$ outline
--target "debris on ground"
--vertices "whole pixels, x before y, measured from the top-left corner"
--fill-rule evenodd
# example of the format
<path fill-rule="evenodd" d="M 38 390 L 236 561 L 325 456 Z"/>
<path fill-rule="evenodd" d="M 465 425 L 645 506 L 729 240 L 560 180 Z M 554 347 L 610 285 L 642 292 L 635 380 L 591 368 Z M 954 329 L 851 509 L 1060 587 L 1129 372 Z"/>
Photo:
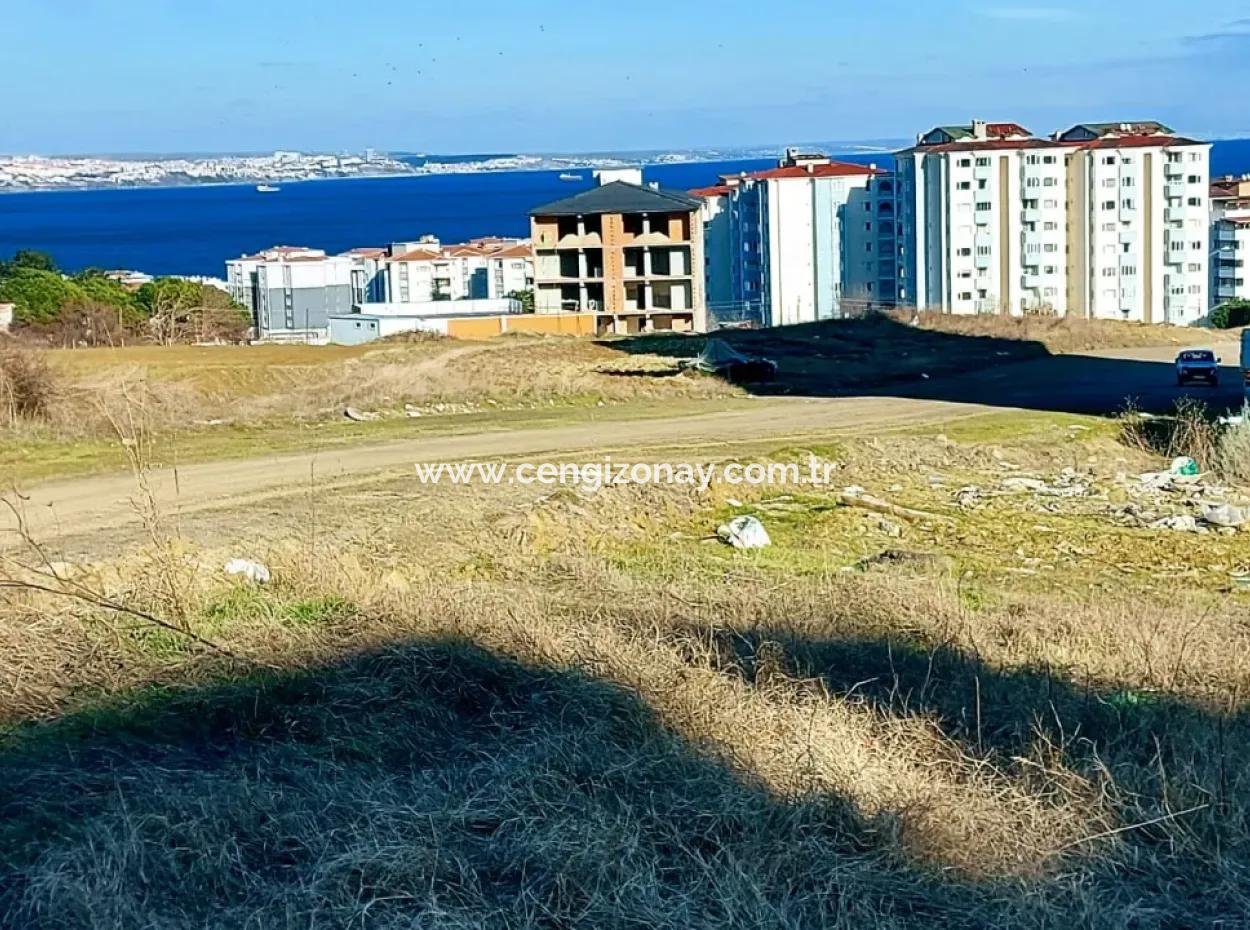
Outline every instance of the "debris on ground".
<path fill-rule="evenodd" d="M 846 488 L 840 496 L 839 501 L 842 506 L 861 509 L 883 515 L 897 517 L 912 522 L 952 522 L 950 518 L 932 513 L 902 506 L 867 494 L 863 488 L 855 486 Z"/>
<path fill-rule="evenodd" d="M 224 570 L 227 575 L 241 577 L 254 584 L 268 584 L 271 580 L 271 573 L 267 566 L 259 562 L 246 559 L 232 559 L 225 565 Z"/>
<path fill-rule="evenodd" d="M 346 418 L 354 422 L 368 422 L 380 419 L 380 414 L 373 412 L 362 412 L 353 407 L 348 406 L 344 409 L 343 413 Z"/>
<path fill-rule="evenodd" d="M 1188 456 L 1182 456 L 1173 460 L 1170 469 L 1170 473 L 1175 476 L 1191 477 L 1200 475 L 1200 470 L 1196 460 Z"/>
<path fill-rule="evenodd" d="M 1179 532 L 1202 533 L 1206 531 L 1192 515 L 1177 515 L 1160 519 L 1149 524 L 1149 529 L 1164 530 L 1170 530 Z"/>
<path fill-rule="evenodd" d="M 1250 522 L 1250 507 L 1240 507 L 1227 503 L 1216 505 L 1208 505 L 1203 508 L 1202 515 L 1202 520 L 1211 525 L 1223 528 L 1238 528 Z"/>
<path fill-rule="evenodd" d="M 779 367 L 775 361 L 759 356 L 748 356 L 735 349 L 723 339 L 712 338 L 707 341 L 701 354 L 697 358 L 681 360 L 678 368 L 683 371 L 692 371 L 719 376 L 734 382 L 754 382 L 770 380 L 776 376 Z"/>
<path fill-rule="evenodd" d="M 951 570 L 955 564 L 952 558 L 941 553 L 921 552 L 907 550 L 891 549 L 864 559 L 857 563 L 856 567 L 860 569 L 875 567 L 906 567 L 927 570 Z"/>
<path fill-rule="evenodd" d="M 405 416 L 409 418 L 419 418 L 423 416 L 422 410 L 410 404 L 406 404 L 404 408 Z"/>
<path fill-rule="evenodd" d="M 738 549 L 750 550 L 768 548 L 771 544 L 771 539 L 762 523 L 755 516 L 740 516 L 730 521 L 718 529 L 717 534 L 721 541 Z"/>

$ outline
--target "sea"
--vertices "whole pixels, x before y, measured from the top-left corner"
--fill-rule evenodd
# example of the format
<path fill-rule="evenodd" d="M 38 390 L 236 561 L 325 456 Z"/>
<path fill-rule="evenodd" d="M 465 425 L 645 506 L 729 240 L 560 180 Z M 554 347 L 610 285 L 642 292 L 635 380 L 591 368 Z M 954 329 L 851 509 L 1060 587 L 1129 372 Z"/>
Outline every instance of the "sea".
<path fill-rule="evenodd" d="M 362 246 L 379 246 L 432 234 L 448 244 L 486 235 L 527 236 L 529 209 L 593 186 L 592 172 L 579 170 L 581 181 L 564 181 L 556 171 L 466 173 L 311 181 L 283 184 L 279 193 L 261 194 L 251 185 L 230 185 L 13 193 L 0 195 L 0 258 L 22 248 L 48 252 L 62 269 L 77 271 L 88 267 L 136 270 L 155 275 L 174 274 L 224 276 L 225 260 L 275 245 L 309 246 L 335 253 Z M 644 179 L 678 191 L 713 184 L 720 175 L 761 169 L 775 163 L 772 159 L 652 165 L 644 168 Z M 1250 139 L 1216 142 L 1212 154 L 1212 175 L 1250 172 Z M 891 168 L 890 154 L 837 155 L 838 159 Z"/>

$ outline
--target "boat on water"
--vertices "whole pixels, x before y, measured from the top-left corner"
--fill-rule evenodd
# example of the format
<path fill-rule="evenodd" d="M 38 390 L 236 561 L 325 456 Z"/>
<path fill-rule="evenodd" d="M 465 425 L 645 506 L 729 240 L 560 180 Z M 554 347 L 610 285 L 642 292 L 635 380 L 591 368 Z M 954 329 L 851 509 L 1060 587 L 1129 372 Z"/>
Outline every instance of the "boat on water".
<path fill-rule="evenodd" d="M 277 186 L 265 184 L 261 184 L 256 186 L 256 191 L 259 193 L 274 193 L 278 192 L 282 189 Z"/>
<path fill-rule="evenodd" d="M 569 182 L 583 181 L 583 176 L 579 174 L 567 173 L 561 173 L 559 176 L 559 180 Z"/>

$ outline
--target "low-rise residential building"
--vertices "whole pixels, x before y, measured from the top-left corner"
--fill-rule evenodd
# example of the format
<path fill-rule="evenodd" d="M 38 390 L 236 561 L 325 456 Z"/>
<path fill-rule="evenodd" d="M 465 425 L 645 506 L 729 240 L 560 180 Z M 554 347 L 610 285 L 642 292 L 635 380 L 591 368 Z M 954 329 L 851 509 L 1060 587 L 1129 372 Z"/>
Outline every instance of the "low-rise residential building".
<path fill-rule="evenodd" d="M 974 121 L 968 126 L 940 126 L 920 136 L 915 146 L 897 155 L 898 211 L 903 233 L 899 246 L 899 303 L 954 313 L 1008 313 L 1047 312 L 1150 322 L 1193 323 L 1206 313 L 1209 232 L 1206 219 L 1210 145 L 1182 137 L 1157 122 L 1080 124 L 1046 139 L 1035 136 L 1018 124 Z"/>
<path fill-rule="evenodd" d="M 427 236 L 413 241 L 392 243 L 387 247 L 358 248 L 333 256 L 320 249 L 280 246 L 227 262 L 227 281 L 231 297 L 253 312 L 258 339 L 324 340 L 330 316 L 349 314 L 353 307 L 387 303 L 417 305 L 438 301 L 456 302 L 501 299 L 532 288 L 532 250 L 525 240 L 489 238 L 447 247 L 433 237 Z"/>
<path fill-rule="evenodd" d="M 723 322 L 740 318 L 753 319 L 766 325 L 784 325 L 832 319 L 895 303 L 895 250 L 897 233 L 893 179 L 877 167 L 837 162 L 822 154 L 807 154 L 791 149 L 773 170 L 721 177 L 719 185 L 690 192 L 702 199 L 708 259 L 707 284 L 710 316 Z"/>
<path fill-rule="evenodd" d="M 600 333 L 637 333 L 661 330 L 704 331 L 706 327 L 702 202 L 695 197 L 642 184 L 641 171 L 599 172 L 599 187 L 531 210 L 532 238 L 535 251 L 535 304 L 537 313 L 588 312 L 595 314 Z"/>

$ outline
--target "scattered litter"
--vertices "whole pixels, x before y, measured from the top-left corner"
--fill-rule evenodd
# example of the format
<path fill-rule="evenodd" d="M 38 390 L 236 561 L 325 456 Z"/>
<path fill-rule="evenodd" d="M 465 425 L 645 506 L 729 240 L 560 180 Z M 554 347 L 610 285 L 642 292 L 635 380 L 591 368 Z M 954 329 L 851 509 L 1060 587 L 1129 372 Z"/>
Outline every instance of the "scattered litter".
<path fill-rule="evenodd" d="M 1184 456 L 1174 459 L 1170 468 L 1170 473 L 1175 476 L 1195 476 L 1199 475 L 1200 471 L 1198 464 L 1192 457 Z"/>
<path fill-rule="evenodd" d="M 726 504 L 731 507 L 738 508 L 743 506 L 743 502 L 733 498 L 729 498 L 726 500 Z"/>
<path fill-rule="evenodd" d="M 718 529 L 717 534 L 721 540 L 737 549 L 762 549 L 771 546 L 771 540 L 764 526 L 755 516 L 741 516 L 732 520 Z"/>
<path fill-rule="evenodd" d="M 404 409 L 405 411 L 405 415 L 409 418 L 419 418 L 423 416 L 422 410 L 410 404 L 406 404 Z"/>
<path fill-rule="evenodd" d="M 961 508 L 968 509 L 978 505 L 982 500 L 982 491 L 980 487 L 971 485 L 960 489 L 956 495 L 956 502 Z"/>
<path fill-rule="evenodd" d="M 345 408 L 343 412 L 345 417 L 349 420 L 356 422 L 364 422 L 375 421 L 381 418 L 377 412 L 362 412 L 351 406 Z"/>
<path fill-rule="evenodd" d="M 859 497 L 866 493 L 866 489 L 860 486 L 850 486 L 843 489 L 843 494 L 848 497 Z"/>
<path fill-rule="evenodd" d="M 1003 480 L 1001 484 L 1005 490 L 1017 492 L 1041 492 L 1045 490 L 1047 486 L 1045 482 L 1038 479 L 1022 477 L 1012 477 Z"/>
<path fill-rule="evenodd" d="M 255 584 L 268 584 L 271 579 L 271 574 L 268 568 L 263 564 L 255 561 L 244 559 L 233 559 L 225 565 L 224 570 L 227 575 L 240 576 Z"/>
<path fill-rule="evenodd" d="M 1242 414 L 1240 415 L 1231 415 L 1218 418 L 1219 425 L 1224 426 L 1241 426 L 1245 424 L 1246 420 L 1246 416 Z"/>
<path fill-rule="evenodd" d="M 1189 515 L 1178 515 L 1160 519 L 1150 524 L 1149 529 L 1165 529 L 1179 532 L 1200 533 L 1205 532 L 1194 517 Z"/>
<path fill-rule="evenodd" d="M 682 360 L 679 364 L 679 369 L 685 371 L 693 371 L 720 376 L 732 381 L 758 381 L 769 380 L 776 376 L 778 367 L 776 362 L 759 356 L 748 356 L 738 351 L 722 339 L 712 338 L 707 341 L 702 353 L 697 358 Z"/>
<path fill-rule="evenodd" d="M 944 554 L 892 549 L 884 551 L 875 556 L 869 557 L 857 563 L 857 567 L 862 569 L 877 566 L 895 566 L 928 569 L 949 570 L 953 565 L 953 560 Z"/>
<path fill-rule="evenodd" d="M 1202 515 L 1203 521 L 1214 526 L 1225 528 L 1238 528 L 1250 522 L 1250 508 L 1239 507 L 1226 503 L 1204 507 Z"/>

